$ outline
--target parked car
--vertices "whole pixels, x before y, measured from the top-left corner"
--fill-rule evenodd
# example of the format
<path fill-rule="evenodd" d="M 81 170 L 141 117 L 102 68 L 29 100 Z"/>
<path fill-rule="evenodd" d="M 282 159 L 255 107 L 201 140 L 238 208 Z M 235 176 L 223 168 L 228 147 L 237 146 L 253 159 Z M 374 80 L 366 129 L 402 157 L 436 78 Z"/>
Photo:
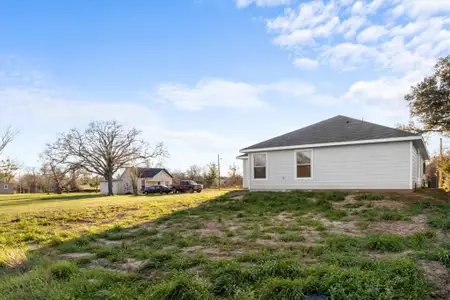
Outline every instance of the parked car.
<path fill-rule="evenodd" d="M 196 192 L 200 193 L 203 189 L 203 185 L 197 183 L 191 180 L 183 180 L 178 184 L 176 184 L 172 185 L 172 190 L 174 193 L 181 192 L 188 192 L 192 193 Z"/>
<path fill-rule="evenodd" d="M 169 194 L 172 190 L 171 188 L 163 185 L 155 185 L 153 186 L 146 187 L 143 189 L 143 193 L 146 195 L 151 194 L 157 194 L 155 193 L 164 194 Z"/>

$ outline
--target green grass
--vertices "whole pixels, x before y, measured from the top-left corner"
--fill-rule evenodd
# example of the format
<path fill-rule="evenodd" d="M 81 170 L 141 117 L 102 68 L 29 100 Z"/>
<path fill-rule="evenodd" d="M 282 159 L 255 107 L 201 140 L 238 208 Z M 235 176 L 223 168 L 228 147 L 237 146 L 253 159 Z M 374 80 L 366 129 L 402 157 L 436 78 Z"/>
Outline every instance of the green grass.
<path fill-rule="evenodd" d="M 395 210 L 373 206 L 354 211 L 355 206 L 342 206 L 338 203 L 346 199 L 347 193 L 294 191 L 285 193 L 256 192 L 245 193 L 243 199 L 232 199 L 230 194 L 214 192 L 149 197 L 139 196 L 94 197 L 90 195 L 36 196 L 15 195 L 9 198 L 0 195 L 0 202 L 6 210 L 0 212 L 0 299 L 306 299 L 310 296 L 319 296 L 331 299 L 425 299 L 438 288 L 425 278 L 419 260 L 436 260 L 444 267 L 450 267 L 450 247 L 441 234 L 437 234 L 435 227 L 445 229 L 447 207 L 439 201 L 418 202 Z M 428 230 L 404 236 L 370 231 L 371 226 L 379 222 L 409 222 L 417 214 L 427 214 L 429 223 Z M 358 234 L 348 234 L 345 230 L 347 222 L 354 222 Z M 38 243 L 42 249 L 31 251 L 26 247 Z M 367 200 L 375 200 L 376 196 L 368 196 Z M 383 258 L 374 259 L 373 253 Z M 69 259 L 70 255 L 83 254 Z"/>

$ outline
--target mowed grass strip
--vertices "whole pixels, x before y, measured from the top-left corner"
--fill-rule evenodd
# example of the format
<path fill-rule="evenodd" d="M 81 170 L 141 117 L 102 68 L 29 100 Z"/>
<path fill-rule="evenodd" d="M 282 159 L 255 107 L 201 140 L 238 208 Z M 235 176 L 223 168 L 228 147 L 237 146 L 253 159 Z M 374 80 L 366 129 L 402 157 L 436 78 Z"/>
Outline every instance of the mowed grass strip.
<path fill-rule="evenodd" d="M 32 194 L 27 197 L 22 194 L 0 196 L 0 246 L 17 246 L 23 244 L 46 243 L 56 243 L 85 234 L 91 234 L 110 229 L 116 226 L 128 227 L 150 221 L 181 209 L 192 208 L 217 197 L 226 192 L 208 191 L 200 194 L 184 194 L 156 196 L 133 196 L 129 195 L 108 197 L 97 194 L 74 194 L 54 195 Z"/>

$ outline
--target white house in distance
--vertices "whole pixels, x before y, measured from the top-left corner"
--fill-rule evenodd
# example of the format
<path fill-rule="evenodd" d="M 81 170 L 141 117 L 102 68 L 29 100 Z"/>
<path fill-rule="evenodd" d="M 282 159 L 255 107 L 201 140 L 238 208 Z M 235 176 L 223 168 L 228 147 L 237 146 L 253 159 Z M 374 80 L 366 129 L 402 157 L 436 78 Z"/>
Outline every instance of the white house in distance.
<path fill-rule="evenodd" d="M 172 185 L 173 179 L 172 175 L 164 168 L 138 168 L 139 176 L 137 180 L 137 188 L 142 189 L 146 187 L 160 184 L 161 185 Z M 131 183 L 130 168 L 126 168 L 122 174 L 118 179 L 113 181 L 113 194 L 129 194 L 133 193 L 133 189 Z M 107 195 L 108 193 L 108 181 L 100 182 L 100 193 Z"/>
<path fill-rule="evenodd" d="M 250 190 L 291 190 L 295 189 L 342 190 L 410 190 L 423 185 L 424 173 L 424 162 L 430 158 L 423 140 L 420 135 L 359 120 L 340 115 L 294 131 L 245 148 L 239 151 L 244 154 L 238 157 L 243 160 L 244 187 Z"/>

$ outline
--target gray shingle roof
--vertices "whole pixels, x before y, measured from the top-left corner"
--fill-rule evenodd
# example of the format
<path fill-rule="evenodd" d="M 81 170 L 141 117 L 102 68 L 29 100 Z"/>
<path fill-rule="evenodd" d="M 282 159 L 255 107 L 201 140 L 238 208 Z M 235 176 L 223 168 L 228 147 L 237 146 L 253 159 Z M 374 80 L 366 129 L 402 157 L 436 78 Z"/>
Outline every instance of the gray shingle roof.
<path fill-rule="evenodd" d="M 160 172 L 163 171 L 165 171 L 171 178 L 172 176 L 166 169 L 162 168 L 141 168 L 139 169 L 140 173 L 140 178 L 152 178 Z"/>
<path fill-rule="evenodd" d="M 406 137 L 416 137 L 420 135 L 413 133 L 380 125 L 340 115 L 334 117 L 308 126 L 294 131 L 265 141 L 243 149 L 242 150 L 247 150 L 265 148 L 293 146 L 311 144 L 358 141 L 365 140 L 393 138 Z"/>

